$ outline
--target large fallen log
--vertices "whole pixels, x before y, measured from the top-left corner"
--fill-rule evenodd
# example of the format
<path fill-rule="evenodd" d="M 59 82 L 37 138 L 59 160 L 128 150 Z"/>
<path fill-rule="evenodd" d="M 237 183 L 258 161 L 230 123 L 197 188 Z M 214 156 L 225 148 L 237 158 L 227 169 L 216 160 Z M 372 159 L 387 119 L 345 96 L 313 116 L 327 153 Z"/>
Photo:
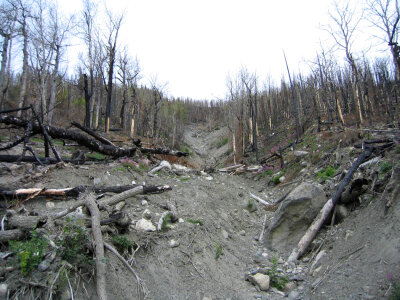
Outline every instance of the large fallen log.
<path fill-rule="evenodd" d="M 179 157 L 185 157 L 189 155 L 189 154 L 190 153 L 173 150 L 172 150 L 165 148 L 142 148 L 144 147 L 140 148 L 141 153 L 146 154 L 158 154 L 167 155 L 171 155 Z"/>
<path fill-rule="evenodd" d="M 114 146 L 112 147 L 117 147 L 117 146 L 107 139 L 101 136 L 89 128 L 85 127 L 74 121 L 72 121 L 71 124 L 72 125 L 76 127 L 85 132 L 104 144 Z"/>
<path fill-rule="evenodd" d="M 87 191 L 97 193 L 108 193 L 106 192 L 115 193 L 121 193 L 137 187 L 137 185 L 126 185 L 124 186 L 96 187 L 97 186 L 79 186 L 72 188 L 53 189 L 39 188 L 32 188 L 12 190 L 4 189 L 0 188 L 0 196 L 8 198 L 22 198 L 29 197 L 33 195 L 36 197 L 40 196 L 57 197 L 76 197 L 80 194 Z M 149 191 L 151 187 L 148 187 L 147 190 L 145 188 L 144 190 Z"/>
<path fill-rule="evenodd" d="M 363 147 L 363 151 L 356 160 L 348 171 L 343 179 L 340 183 L 336 191 L 332 197 L 328 200 L 310 226 L 299 242 L 297 246 L 292 251 L 288 259 L 288 262 L 294 262 L 305 253 L 307 249 L 319 230 L 325 222 L 338 201 L 346 187 L 350 182 L 353 175 L 358 168 L 371 153 L 373 149 L 369 147 L 367 151 L 365 147 Z"/>
<path fill-rule="evenodd" d="M 46 125 L 45 128 L 49 135 L 53 138 L 58 139 L 62 139 L 71 140 L 77 142 L 79 145 L 84 146 L 91 150 L 107 155 L 115 157 L 132 156 L 136 153 L 136 147 L 126 148 L 115 147 L 110 145 L 105 145 L 81 133 L 70 130 L 66 130 L 58 127 Z M 0 122 L 9 125 L 13 125 L 24 128 L 28 127 L 28 121 L 20 118 L 8 115 L 0 115 Z M 32 131 L 36 133 L 42 132 L 40 126 L 34 122 L 33 126 Z"/>

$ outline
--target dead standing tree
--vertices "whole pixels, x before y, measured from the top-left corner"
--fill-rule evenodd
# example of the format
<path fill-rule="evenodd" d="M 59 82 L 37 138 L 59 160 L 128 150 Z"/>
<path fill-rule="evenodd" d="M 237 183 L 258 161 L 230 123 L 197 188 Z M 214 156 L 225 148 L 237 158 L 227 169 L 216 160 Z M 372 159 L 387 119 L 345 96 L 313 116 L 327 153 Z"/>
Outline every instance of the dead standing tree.
<path fill-rule="evenodd" d="M 342 6 L 340 6 L 338 2 L 334 2 L 334 11 L 329 13 L 330 17 L 333 22 L 334 26 L 329 26 L 325 29 L 333 38 L 336 44 L 345 51 L 346 59 L 351 69 L 354 99 L 358 121 L 358 126 L 362 128 L 363 120 L 363 105 L 360 93 L 359 73 L 355 58 L 353 57 L 352 48 L 354 41 L 354 34 L 362 18 L 362 15 L 357 18 L 355 9 L 351 9 L 349 2 Z"/>
<path fill-rule="evenodd" d="M 107 93 L 106 108 L 105 132 L 109 132 L 111 121 L 112 99 L 113 91 L 113 87 L 114 65 L 116 60 L 117 50 L 117 44 L 119 31 L 121 27 L 124 16 L 123 14 L 113 15 L 111 11 L 107 10 L 108 26 L 108 31 L 105 44 L 106 55 L 107 67 L 107 83 L 103 73 L 103 79 L 105 87 Z"/>

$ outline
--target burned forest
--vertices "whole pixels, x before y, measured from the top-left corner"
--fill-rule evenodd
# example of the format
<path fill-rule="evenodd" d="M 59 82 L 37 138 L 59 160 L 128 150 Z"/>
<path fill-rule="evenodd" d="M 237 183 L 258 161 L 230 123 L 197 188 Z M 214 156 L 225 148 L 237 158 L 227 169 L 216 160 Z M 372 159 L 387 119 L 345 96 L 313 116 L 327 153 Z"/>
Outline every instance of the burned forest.
<path fill-rule="evenodd" d="M 168 83 L 149 73 L 126 40 L 125 32 L 131 13 L 106 6 L 108 1 L 81 0 L 78 12 L 69 13 L 54 1 L 0 0 L 1 39 L 0 100 L 0 299 L 299 299 L 400 299 L 400 47 L 398 43 L 400 8 L 397 0 L 362 0 L 359 8 L 350 1 L 331 1 L 327 22 L 319 27 L 328 37 L 307 61 L 307 70 L 293 62 L 291 49 L 280 49 L 283 72 L 280 80 L 245 66 L 225 77 L 225 96 L 206 99 L 174 96 Z M 359 47 L 359 40 L 379 38 L 379 45 Z M 170 46 L 160 37 L 159 47 Z"/>

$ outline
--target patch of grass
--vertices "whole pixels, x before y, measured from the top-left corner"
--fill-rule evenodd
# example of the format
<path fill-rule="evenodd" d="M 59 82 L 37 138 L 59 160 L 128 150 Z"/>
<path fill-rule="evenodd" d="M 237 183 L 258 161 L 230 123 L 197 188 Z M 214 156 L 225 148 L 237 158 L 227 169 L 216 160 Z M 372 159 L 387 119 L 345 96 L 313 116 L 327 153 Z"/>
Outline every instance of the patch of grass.
<path fill-rule="evenodd" d="M 34 268 L 40 264 L 45 253 L 49 245 L 49 243 L 47 239 L 38 236 L 37 232 L 33 231 L 31 234 L 31 239 L 27 241 L 9 241 L 11 251 L 15 253 L 17 257 L 19 265 L 21 269 L 23 276 L 29 275 Z"/>
<path fill-rule="evenodd" d="M 119 167 L 115 167 L 110 171 L 114 172 L 118 172 L 118 171 L 122 172 L 126 172 L 128 170 L 124 167 L 123 166 Z"/>
<path fill-rule="evenodd" d="M 276 185 L 278 185 L 280 182 L 280 180 L 279 180 L 281 176 L 279 173 L 278 175 L 277 175 L 272 178 L 272 182 Z"/>
<path fill-rule="evenodd" d="M 189 153 L 189 157 L 190 156 L 194 153 L 190 150 L 189 146 L 185 145 L 183 145 L 180 147 L 180 151 L 183 152 Z"/>
<path fill-rule="evenodd" d="M 1 142 L 6 141 L 10 140 L 9 139 L 9 137 L 7 136 L 0 136 L 0 140 Z"/>
<path fill-rule="evenodd" d="M 118 251 L 118 252 L 122 254 L 126 251 L 127 251 L 131 249 L 136 249 L 137 247 L 137 245 L 136 244 L 125 237 L 123 236 L 113 236 L 112 238 L 112 242 Z"/>
<path fill-rule="evenodd" d="M 199 219 L 187 219 L 186 222 L 194 224 L 203 225 L 204 223 L 204 221 Z"/>
<path fill-rule="evenodd" d="M 246 205 L 248 211 L 250 212 L 254 212 L 256 209 L 255 204 L 255 200 L 251 198 L 251 199 L 248 200 L 247 205 L 247 207 Z"/>
<path fill-rule="evenodd" d="M 85 157 L 88 159 L 103 160 L 105 159 L 105 155 L 102 154 L 97 152 L 92 152 L 90 153 L 85 153 Z"/>
<path fill-rule="evenodd" d="M 329 166 L 324 169 L 318 172 L 316 176 L 317 180 L 324 182 L 328 179 L 334 177 L 334 176 L 336 173 L 336 169 L 334 167 L 330 166 Z"/>
<path fill-rule="evenodd" d="M 384 162 L 381 167 L 380 169 L 382 173 L 386 173 L 392 170 L 393 166 L 391 162 Z"/>
<path fill-rule="evenodd" d="M 190 177 L 185 177 L 178 179 L 182 182 L 185 182 L 190 180 L 192 178 Z"/>
<path fill-rule="evenodd" d="M 278 260 L 276 257 L 272 257 L 270 261 L 271 261 L 272 265 L 270 269 L 268 271 L 268 275 L 270 278 L 270 284 L 271 286 L 276 288 L 281 291 L 284 290 L 286 285 L 290 280 L 287 276 L 281 275 L 281 274 L 280 270 L 279 272 L 277 267 L 278 265 Z"/>
<path fill-rule="evenodd" d="M 169 224 L 173 223 L 171 222 L 172 218 L 172 214 L 167 214 L 164 218 L 162 222 L 161 229 L 164 231 L 168 230 L 170 228 L 169 225 Z"/>
<path fill-rule="evenodd" d="M 217 148 L 220 148 L 228 143 L 229 139 L 228 137 L 225 137 L 221 139 L 217 142 Z"/>
<path fill-rule="evenodd" d="M 258 175 L 258 179 L 260 179 L 264 178 L 268 176 L 272 176 L 273 174 L 273 170 L 267 170 L 262 172 Z"/>
<path fill-rule="evenodd" d="M 219 242 L 215 242 L 215 259 L 218 260 L 223 254 L 223 249 L 222 245 Z"/>
<path fill-rule="evenodd" d="M 400 146 L 399 144 L 396 148 L 396 153 L 400 154 Z"/>
<path fill-rule="evenodd" d="M 72 264 L 79 265 L 83 265 L 87 264 L 91 262 L 91 258 L 89 255 L 88 246 L 90 243 L 89 234 L 84 225 L 82 220 L 75 220 L 67 219 L 67 221 L 63 228 L 62 233 L 60 237 L 60 241 L 58 243 L 61 249 L 59 249 L 61 258 Z"/>
<path fill-rule="evenodd" d="M 30 140 L 37 143 L 44 143 L 44 140 L 36 137 L 31 137 Z"/>
<path fill-rule="evenodd" d="M 400 283 L 396 282 L 393 282 L 392 285 L 393 289 L 388 299 L 393 300 L 400 300 Z"/>

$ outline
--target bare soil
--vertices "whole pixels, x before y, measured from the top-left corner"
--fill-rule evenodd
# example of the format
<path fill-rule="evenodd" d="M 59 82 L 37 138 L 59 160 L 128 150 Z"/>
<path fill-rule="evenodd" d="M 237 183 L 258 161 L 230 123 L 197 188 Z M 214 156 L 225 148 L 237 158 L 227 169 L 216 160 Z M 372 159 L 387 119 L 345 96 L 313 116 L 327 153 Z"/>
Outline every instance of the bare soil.
<path fill-rule="evenodd" d="M 191 172 L 179 175 L 165 170 L 159 172 L 156 177 L 149 177 L 146 172 L 123 170 L 119 161 L 106 164 L 96 164 L 80 166 L 66 165 L 39 167 L 29 164 L 18 166 L 8 164 L 1 171 L 0 186 L 9 188 L 34 187 L 60 188 L 95 184 L 108 186 L 146 183 L 148 185 L 167 184 L 172 186 L 172 191 L 157 195 L 140 196 L 128 199 L 124 211 L 134 220 L 140 220 L 145 209 L 150 210 L 153 223 L 157 223 L 164 210 L 162 206 L 169 202 L 175 204 L 180 221 L 169 225 L 169 230 L 143 233 L 134 230 L 104 234 L 107 242 L 113 234 L 123 235 L 141 246 L 135 255 L 133 267 L 144 282 L 148 290 L 147 299 L 240 299 L 278 299 L 290 296 L 294 299 L 380 299 L 387 298 L 393 290 L 388 274 L 395 280 L 400 280 L 400 209 L 398 203 L 394 203 L 387 216 L 383 215 L 385 200 L 378 195 L 374 198 L 365 199 L 350 212 L 350 216 L 338 225 L 327 227 L 319 234 L 313 246 L 314 251 L 307 254 L 295 267 L 282 263 L 278 267 L 294 281 L 294 287 L 282 293 L 275 291 L 261 292 L 245 278 L 245 274 L 254 269 L 267 265 L 272 257 L 286 259 L 290 253 L 274 253 L 258 241 L 265 215 L 268 225 L 273 217 L 273 212 L 265 211 L 257 201 L 251 201 L 250 192 L 273 203 L 295 186 L 291 185 L 283 187 L 271 185 L 269 178 L 259 178 L 251 174 L 234 175 L 219 173 L 205 174 Z M 219 144 L 229 131 L 225 128 L 209 132 L 199 125 L 189 125 L 185 133 L 185 142 L 193 152 L 188 162 L 199 168 L 221 165 L 227 158 L 230 146 Z M 113 255 L 106 251 L 108 259 L 107 288 L 109 299 L 134 299 L 138 297 L 136 281 Z M 38 199 L 22 203 L 29 210 L 34 210 L 41 214 L 60 211 L 76 200 Z M 319 271 L 309 275 L 309 269 L 317 250 L 326 250 L 327 254 L 323 259 Z M 93 281 L 88 281 L 85 287 L 87 292 L 77 292 L 76 299 L 96 299 Z M 4 281 L 12 288 L 15 284 L 18 275 L 5 276 Z M 170 247 L 171 239 L 179 243 L 178 247 Z M 223 254 L 217 258 L 218 244 Z M 199 220 L 201 224 L 192 224 L 189 220 Z M 314 180 L 312 176 L 302 176 L 307 180 Z M 301 270 L 297 273 L 292 270 L 298 266 Z M 396 163 L 399 158 L 397 154 L 393 159 Z M 250 201 L 253 207 L 249 209 Z"/>

